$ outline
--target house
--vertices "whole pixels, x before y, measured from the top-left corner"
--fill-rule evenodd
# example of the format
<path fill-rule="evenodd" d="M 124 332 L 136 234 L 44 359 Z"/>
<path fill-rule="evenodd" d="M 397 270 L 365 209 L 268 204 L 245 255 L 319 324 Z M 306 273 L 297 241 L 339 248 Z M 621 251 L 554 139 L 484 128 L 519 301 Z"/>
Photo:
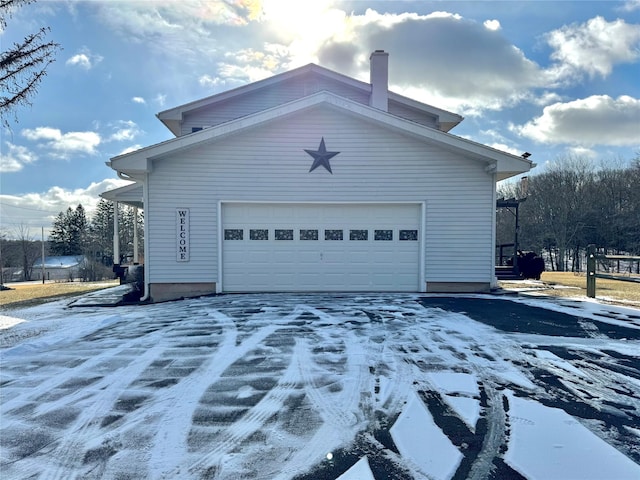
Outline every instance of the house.
<path fill-rule="evenodd" d="M 34 262 L 31 275 L 34 280 L 42 280 L 44 272 L 44 280 L 72 281 L 80 276 L 80 270 L 85 265 L 86 259 L 83 255 L 67 255 L 63 256 L 48 256 L 44 258 L 44 270 L 42 259 L 39 259 Z"/>
<path fill-rule="evenodd" d="M 463 120 L 460 116 L 388 91 L 388 53 L 376 50 L 371 56 L 371 83 L 362 82 L 313 64 L 161 112 L 158 117 L 176 138 L 113 158 L 107 164 L 122 177 L 135 183 L 103 194 L 105 198 L 145 209 L 145 299 L 156 301 L 223 292 L 378 291 L 428 292 L 484 292 L 496 283 L 494 265 L 496 182 L 527 171 L 534 166 L 529 160 L 447 133 Z"/>

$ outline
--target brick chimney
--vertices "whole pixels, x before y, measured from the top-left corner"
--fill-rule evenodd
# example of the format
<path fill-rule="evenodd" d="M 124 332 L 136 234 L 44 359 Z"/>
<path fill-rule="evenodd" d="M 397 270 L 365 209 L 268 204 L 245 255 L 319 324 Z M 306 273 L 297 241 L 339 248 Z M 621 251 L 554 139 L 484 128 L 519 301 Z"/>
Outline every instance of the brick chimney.
<path fill-rule="evenodd" d="M 388 58 L 389 54 L 383 50 L 375 50 L 370 57 L 370 72 L 371 94 L 369 102 L 370 106 L 384 111 L 388 111 Z"/>

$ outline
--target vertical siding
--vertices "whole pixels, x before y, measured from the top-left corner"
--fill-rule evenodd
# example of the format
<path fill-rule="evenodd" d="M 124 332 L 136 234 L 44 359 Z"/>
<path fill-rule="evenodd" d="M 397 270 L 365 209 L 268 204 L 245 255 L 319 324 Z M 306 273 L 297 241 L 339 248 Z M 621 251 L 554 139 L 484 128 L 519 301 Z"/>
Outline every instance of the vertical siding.
<path fill-rule="evenodd" d="M 219 200 L 237 200 L 275 202 L 341 202 L 426 201 L 425 268 L 427 282 L 489 282 L 493 259 L 492 226 L 494 184 L 481 162 L 467 160 L 438 147 L 384 129 L 364 121 L 346 116 L 335 110 L 320 106 L 313 109 L 221 141 L 176 154 L 173 159 L 155 160 L 149 188 L 150 248 L 154 267 L 150 273 L 150 282 L 194 282 L 217 281 L 217 209 Z M 186 263 L 175 262 L 175 211 L 176 207 L 191 208 L 191 261 Z M 308 173 L 313 160 L 303 149 L 318 149 L 321 137 L 325 139 L 327 150 L 341 152 L 331 160 L 333 176 L 322 167 Z"/>

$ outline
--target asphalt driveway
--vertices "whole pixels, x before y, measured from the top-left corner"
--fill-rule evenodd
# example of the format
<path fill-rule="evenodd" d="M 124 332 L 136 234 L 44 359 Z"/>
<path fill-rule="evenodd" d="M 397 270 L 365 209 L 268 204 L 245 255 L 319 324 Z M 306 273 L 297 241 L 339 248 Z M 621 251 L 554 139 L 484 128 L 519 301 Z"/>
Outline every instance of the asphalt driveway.
<path fill-rule="evenodd" d="M 68 308 L 64 302 L 4 313 L 26 321 L 0 331 L 0 477 L 5 478 L 67 478 L 328 479 L 446 478 L 640 479 L 640 310 L 581 302 L 554 301 L 492 296 L 353 295 L 227 295 L 152 305 L 109 308 Z"/>

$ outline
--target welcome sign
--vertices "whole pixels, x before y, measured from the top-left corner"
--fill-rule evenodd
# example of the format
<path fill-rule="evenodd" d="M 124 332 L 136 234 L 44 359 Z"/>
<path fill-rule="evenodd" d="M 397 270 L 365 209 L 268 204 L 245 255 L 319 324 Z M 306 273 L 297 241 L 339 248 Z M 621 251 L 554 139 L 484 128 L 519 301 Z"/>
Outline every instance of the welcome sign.
<path fill-rule="evenodd" d="M 181 208 L 176 209 L 176 214 L 177 256 L 176 260 L 179 262 L 188 262 L 189 260 L 190 249 L 189 228 L 190 217 L 189 216 L 189 209 Z"/>

